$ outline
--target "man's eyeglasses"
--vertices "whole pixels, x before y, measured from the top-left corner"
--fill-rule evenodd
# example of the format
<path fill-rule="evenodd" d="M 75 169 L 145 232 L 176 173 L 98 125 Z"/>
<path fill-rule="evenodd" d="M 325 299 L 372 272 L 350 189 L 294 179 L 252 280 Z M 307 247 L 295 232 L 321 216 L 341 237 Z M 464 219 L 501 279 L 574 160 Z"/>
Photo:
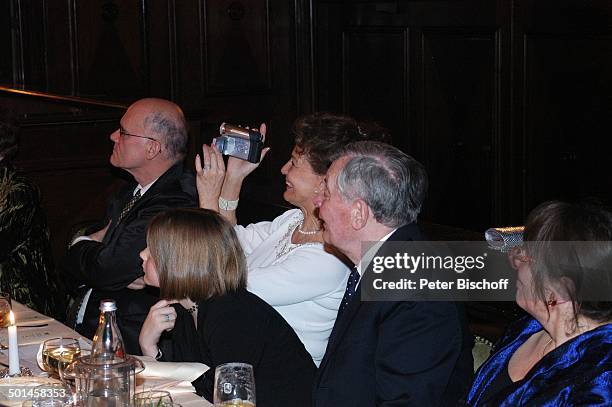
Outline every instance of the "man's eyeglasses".
<path fill-rule="evenodd" d="M 154 138 L 145 136 L 137 135 L 129 133 L 126 131 L 120 126 L 119 129 L 120 136 L 124 138 L 127 136 L 128 136 L 147 139 L 155 141 L 161 144 L 162 144 L 160 141 Z"/>

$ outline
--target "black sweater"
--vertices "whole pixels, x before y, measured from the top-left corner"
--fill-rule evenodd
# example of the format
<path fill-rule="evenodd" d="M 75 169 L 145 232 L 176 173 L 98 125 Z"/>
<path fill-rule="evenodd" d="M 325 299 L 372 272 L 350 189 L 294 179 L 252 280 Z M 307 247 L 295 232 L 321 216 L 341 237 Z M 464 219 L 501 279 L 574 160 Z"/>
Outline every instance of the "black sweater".
<path fill-rule="evenodd" d="M 214 381 L 214 372 L 217 365 L 230 362 L 241 362 L 253 365 L 256 385 L 256 401 L 258 407 L 275 406 L 310 406 L 312 386 L 316 368 L 310 356 L 293 330 L 283 318 L 269 305 L 252 293 L 243 289 L 198 303 L 198 326 L 197 331 L 191 317 L 182 306 L 175 304 L 177 319 L 174 329 L 160 341 L 165 360 L 199 362 L 211 366 L 209 370 L 193 382 L 197 393 L 212 402 Z"/>

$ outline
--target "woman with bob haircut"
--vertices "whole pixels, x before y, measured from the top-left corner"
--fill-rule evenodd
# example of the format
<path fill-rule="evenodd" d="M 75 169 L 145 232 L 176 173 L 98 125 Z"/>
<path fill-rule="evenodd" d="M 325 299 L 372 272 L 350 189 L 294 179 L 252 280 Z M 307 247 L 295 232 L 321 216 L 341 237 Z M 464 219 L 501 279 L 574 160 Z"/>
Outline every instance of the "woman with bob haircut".
<path fill-rule="evenodd" d="M 611 406 L 612 399 L 612 214 L 597 206 L 571 204 L 555 201 L 542 204 L 531 212 L 526 221 L 523 247 L 510 253 L 510 260 L 517 273 L 516 301 L 529 315 L 509 327 L 489 358 L 477 372 L 475 381 L 468 397 L 468 405 L 479 406 L 557 405 L 572 406 Z"/>
<path fill-rule="evenodd" d="M 246 290 L 247 272 L 244 254 L 232 226 L 216 212 L 203 209 L 174 209 L 159 214 L 152 220 L 147 233 L 147 247 L 139 254 L 143 260 L 144 280 L 148 285 L 159 287 L 162 300 L 152 306 L 140 332 L 139 342 L 144 355 L 167 361 L 197 361 L 209 366 L 209 370 L 193 382 L 197 393 L 212 402 L 215 366 L 230 362 L 243 362 L 253 365 L 257 391 L 257 406 L 310 405 L 315 366 L 305 348 L 289 325 L 270 305 Z"/>

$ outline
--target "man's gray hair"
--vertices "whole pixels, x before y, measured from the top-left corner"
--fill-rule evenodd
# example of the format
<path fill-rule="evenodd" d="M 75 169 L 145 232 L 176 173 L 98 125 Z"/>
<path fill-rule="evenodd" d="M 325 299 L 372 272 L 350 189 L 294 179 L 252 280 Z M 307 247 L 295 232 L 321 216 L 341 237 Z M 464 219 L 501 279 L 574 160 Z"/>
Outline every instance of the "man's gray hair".
<path fill-rule="evenodd" d="M 182 160 L 185 156 L 187 152 L 188 135 L 186 122 L 182 114 L 178 115 L 171 115 L 164 112 L 156 112 L 147 116 L 144 121 L 144 126 L 146 130 L 156 134 L 165 147 L 166 151 L 166 158 L 175 162 Z"/>
<path fill-rule="evenodd" d="M 426 170 L 422 164 L 393 146 L 384 143 L 371 141 L 361 141 L 347 145 L 338 158 L 349 157 L 348 161 L 338 174 L 337 181 L 339 192 L 345 201 L 351 201 L 359 198 L 364 200 L 372 211 L 376 220 L 388 227 L 395 228 L 416 221 L 427 191 L 428 181 Z"/>

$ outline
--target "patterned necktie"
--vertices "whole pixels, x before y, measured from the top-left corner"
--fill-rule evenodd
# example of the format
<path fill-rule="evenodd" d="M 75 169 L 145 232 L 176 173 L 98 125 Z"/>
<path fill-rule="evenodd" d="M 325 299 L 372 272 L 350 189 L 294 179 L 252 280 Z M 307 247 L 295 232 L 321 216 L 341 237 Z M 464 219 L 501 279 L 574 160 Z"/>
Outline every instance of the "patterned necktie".
<path fill-rule="evenodd" d="M 122 210 L 119 216 L 117 223 L 121 222 L 121 221 L 127 214 L 141 197 L 140 189 L 138 189 L 130 201 L 128 201 Z"/>
<path fill-rule="evenodd" d="M 357 270 L 357 266 L 353 266 L 347 282 L 346 290 L 339 308 L 337 320 L 341 314 L 345 309 L 348 305 L 351 299 L 355 292 L 355 290 L 359 281 L 360 276 Z"/>

